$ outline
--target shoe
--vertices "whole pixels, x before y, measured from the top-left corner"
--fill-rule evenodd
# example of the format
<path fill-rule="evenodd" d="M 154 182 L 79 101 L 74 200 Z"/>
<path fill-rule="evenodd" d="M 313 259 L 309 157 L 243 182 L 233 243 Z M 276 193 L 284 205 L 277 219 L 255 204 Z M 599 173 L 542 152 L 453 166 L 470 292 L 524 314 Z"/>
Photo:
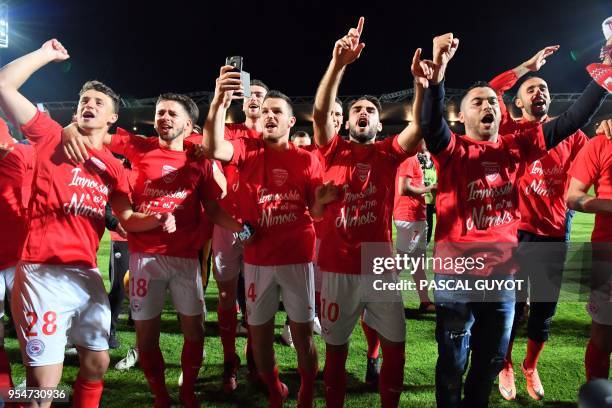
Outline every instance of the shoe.
<path fill-rule="evenodd" d="M 168 398 L 170 397 L 159 398 L 155 397 L 153 407 L 156 408 L 171 408 L 172 404 L 172 401 Z"/>
<path fill-rule="evenodd" d="M 321 335 L 321 325 L 318 317 L 316 316 L 314 317 L 313 326 L 313 332 L 318 335 Z"/>
<path fill-rule="evenodd" d="M 540 401 L 544 396 L 544 390 L 540 380 L 537 368 L 535 368 L 532 370 L 526 370 L 523 364 L 521 364 L 522 371 L 525 376 L 526 380 L 527 390 L 530 396 L 535 400 Z"/>
<path fill-rule="evenodd" d="M 116 332 L 115 333 L 114 331 L 110 333 L 110 338 L 109 336 L 108 344 L 110 349 L 119 349 L 121 344 L 119 338 L 117 337 Z"/>
<path fill-rule="evenodd" d="M 499 391 L 503 398 L 509 401 L 516 399 L 516 394 L 515 375 L 512 366 L 507 366 L 501 371 L 498 376 L 498 387 Z"/>
<path fill-rule="evenodd" d="M 429 301 L 425 302 L 421 302 L 419 307 L 418 312 L 422 314 L 431 313 L 435 313 L 435 304 Z"/>
<path fill-rule="evenodd" d="M 380 356 L 376 358 L 368 358 L 367 365 L 365 380 L 365 383 L 373 387 L 378 387 L 379 377 L 380 376 L 381 360 Z"/>
<path fill-rule="evenodd" d="M 281 336 L 282 343 L 286 345 L 287 346 L 294 348 L 294 346 L 290 329 L 290 326 L 287 324 L 285 324 L 282 331 Z"/>
<path fill-rule="evenodd" d="M 119 361 L 114 367 L 118 370 L 128 370 L 136 365 L 138 361 L 139 357 L 138 350 L 135 348 L 130 348 L 127 353 L 126 357 Z"/>
<path fill-rule="evenodd" d="M 236 354 L 233 361 L 229 361 L 224 363 L 223 377 L 223 390 L 224 394 L 228 395 L 232 393 L 237 387 L 237 372 L 240 366 L 240 357 Z"/>

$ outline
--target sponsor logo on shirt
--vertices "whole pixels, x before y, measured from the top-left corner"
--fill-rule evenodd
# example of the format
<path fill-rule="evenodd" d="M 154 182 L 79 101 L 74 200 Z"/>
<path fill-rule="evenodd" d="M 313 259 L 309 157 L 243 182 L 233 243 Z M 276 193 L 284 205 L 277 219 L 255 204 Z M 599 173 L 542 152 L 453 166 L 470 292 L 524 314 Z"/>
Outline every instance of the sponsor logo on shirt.
<path fill-rule="evenodd" d="M 368 163 L 357 163 L 356 166 L 357 173 L 358 177 L 361 182 L 365 182 L 367 179 L 370 173 L 371 169 L 371 165 Z"/>
<path fill-rule="evenodd" d="M 44 351 L 45 350 L 45 346 L 44 342 L 39 339 L 33 339 L 29 341 L 28 341 L 26 345 L 26 354 L 30 357 L 32 358 L 40 356 Z"/>
<path fill-rule="evenodd" d="M 280 187 L 281 186 L 285 183 L 288 177 L 288 173 L 287 170 L 283 169 L 272 169 L 272 175 L 273 181 L 275 185 Z"/>
<path fill-rule="evenodd" d="M 163 165 L 162 168 L 162 176 L 164 181 L 168 184 L 173 182 L 176 178 L 178 174 L 178 169 L 172 166 L 168 165 Z"/>
<path fill-rule="evenodd" d="M 493 182 L 497 180 L 497 179 L 500 175 L 500 167 L 499 163 L 486 161 L 481 163 L 483 167 L 486 179 L 490 182 Z"/>

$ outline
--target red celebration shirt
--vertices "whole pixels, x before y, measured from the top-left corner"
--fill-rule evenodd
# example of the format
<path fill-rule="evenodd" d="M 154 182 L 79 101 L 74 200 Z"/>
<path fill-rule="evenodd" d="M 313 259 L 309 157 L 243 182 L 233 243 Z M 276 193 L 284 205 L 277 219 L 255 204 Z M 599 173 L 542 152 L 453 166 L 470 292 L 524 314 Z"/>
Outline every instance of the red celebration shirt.
<path fill-rule="evenodd" d="M 244 247 L 244 259 L 247 264 L 269 266 L 295 264 L 311 262 L 314 258 L 314 244 L 315 236 L 312 219 L 307 209 L 314 203 L 315 188 L 322 183 L 321 165 L 312 154 L 297 148 L 290 142 L 288 149 L 280 151 L 266 146 L 262 138 L 237 138 L 232 141 L 234 153 L 230 164 L 236 166 L 240 173 L 239 209 L 243 219 L 249 221 L 255 229 L 254 241 Z"/>
<path fill-rule="evenodd" d="M 393 218 L 397 221 L 406 221 L 410 222 L 426 220 L 426 207 L 424 195 L 412 196 L 414 195 L 399 195 L 399 183 L 400 177 L 410 178 L 410 185 L 417 187 L 423 187 L 423 172 L 418 159 L 416 155 L 408 158 L 401 164 L 397 172 L 396 181 L 397 188 L 395 193 Z"/>
<path fill-rule="evenodd" d="M 349 274 L 361 274 L 361 251 L 362 243 L 389 243 L 389 254 L 392 250 L 392 234 L 391 225 L 395 188 L 394 181 L 398 167 L 409 156 L 399 145 L 396 136 L 371 144 L 363 145 L 344 140 L 337 134 L 327 145 L 318 147 L 324 170 L 324 182 L 331 181 L 340 189 L 340 196 L 338 200 L 327 205 L 324 214 L 324 233 L 321 237 L 318 260 L 319 267 L 322 271 Z"/>
<path fill-rule="evenodd" d="M 134 175 L 132 198 L 136 211 L 147 214 L 173 213 L 176 221 L 176 231 L 170 234 L 163 231 L 162 227 L 144 232 L 128 233 L 128 244 L 131 252 L 139 252 L 160 254 L 168 256 L 188 258 L 198 258 L 198 251 L 203 247 L 203 237 L 201 227 L 202 212 L 202 200 L 216 200 L 221 193 L 212 176 L 212 167 L 209 160 L 197 161 L 190 159 L 186 151 L 175 151 L 160 147 L 158 138 L 137 136 L 119 128 L 117 134 L 113 135 L 109 148 L 115 153 L 123 155 L 131 162 Z"/>
<path fill-rule="evenodd" d="M 37 112 L 35 116 L 21 128 L 22 132 L 33 144 L 36 154 L 36 167 L 30 201 L 28 233 L 22 256 L 23 261 L 33 263 L 82 265 L 88 267 L 95 267 L 97 263 L 96 256 L 100 240 L 105 230 L 105 204 L 114 193 L 129 194 L 127 175 L 122 163 L 106 148 L 100 150 L 88 149 L 90 159 L 83 164 L 76 165 L 65 157 L 61 143 L 62 126 L 45 114 Z"/>
<path fill-rule="evenodd" d="M 599 135 L 589 141 L 578 155 L 569 172 L 569 176 L 574 178 L 587 185 L 594 185 L 596 198 L 612 200 L 612 141 L 608 140 L 605 135 Z M 591 238 L 592 242 L 612 242 L 612 215 L 600 213 L 595 215 L 595 223 Z"/>
<path fill-rule="evenodd" d="M 546 148 L 541 124 L 534 124 L 514 134 L 499 136 L 497 141 L 479 141 L 451 133 L 451 140 L 446 148 L 433 156 L 438 175 L 438 191 L 436 199 L 437 217 L 435 236 L 436 245 L 434 252 L 434 257 L 479 256 L 487 256 L 485 268 L 472 270 L 471 275 L 488 275 L 492 273 L 511 273 L 513 266 L 510 261 L 517 238 L 517 229 L 520 219 L 518 206 L 517 179 L 524 163 L 532 162 L 546 152 Z M 439 273 L 455 273 L 450 270 L 435 270 Z M 504 271 L 504 265 L 511 269 Z"/>

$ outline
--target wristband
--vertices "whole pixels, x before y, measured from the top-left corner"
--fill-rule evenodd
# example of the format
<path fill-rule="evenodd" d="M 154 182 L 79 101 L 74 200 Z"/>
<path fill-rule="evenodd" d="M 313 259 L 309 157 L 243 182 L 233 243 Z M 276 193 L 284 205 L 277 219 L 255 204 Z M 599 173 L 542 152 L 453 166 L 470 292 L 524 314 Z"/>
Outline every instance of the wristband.
<path fill-rule="evenodd" d="M 244 242 L 248 240 L 253 235 L 254 231 L 253 227 L 252 227 L 248 221 L 243 222 L 243 230 L 235 234 L 240 242 Z"/>

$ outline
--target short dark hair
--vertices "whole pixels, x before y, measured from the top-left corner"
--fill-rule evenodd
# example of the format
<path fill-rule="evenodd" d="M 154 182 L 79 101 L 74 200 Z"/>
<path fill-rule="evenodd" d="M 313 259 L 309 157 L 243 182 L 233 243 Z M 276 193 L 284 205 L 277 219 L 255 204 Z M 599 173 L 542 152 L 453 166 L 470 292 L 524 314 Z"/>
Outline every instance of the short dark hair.
<path fill-rule="evenodd" d="M 491 86 L 489 82 L 485 81 L 477 81 L 468 88 L 465 91 L 462 95 L 461 98 L 459 106 L 461 110 L 462 103 L 463 105 L 464 100 L 467 96 L 473 89 L 480 88 L 488 88 L 492 90 L 497 94 L 497 93 L 493 87 Z"/>
<path fill-rule="evenodd" d="M 339 104 L 341 107 L 342 108 L 343 108 L 343 104 L 341 100 L 337 97 L 335 99 L 335 103 Z"/>
<path fill-rule="evenodd" d="M 306 137 L 310 139 L 312 139 L 311 138 L 310 134 L 304 131 L 297 131 L 291 135 L 290 138 L 291 141 L 298 137 Z"/>
<path fill-rule="evenodd" d="M 114 112 L 117 113 L 119 112 L 120 102 L 120 96 L 108 86 L 101 82 L 96 80 L 91 80 L 84 83 L 79 93 L 79 99 L 86 91 L 93 90 L 102 93 L 106 95 L 112 100 Z"/>
<path fill-rule="evenodd" d="M 519 98 L 519 94 L 522 88 L 525 83 L 526 82 L 531 79 L 539 79 L 545 82 L 546 82 L 542 77 L 535 75 L 528 75 L 522 79 L 517 89 L 516 96 L 515 94 L 515 99 L 517 99 Z"/>
<path fill-rule="evenodd" d="M 259 86 L 265 89 L 267 94 L 268 91 L 269 93 L 269 88 L 265 83 L 260 80 L 256 79 L 252 79 L 250 82 L 250 85 L 253 86 Z"/>
<path fill-rule="evenodd" d="M 182 105 L 185 110 L 190 118 L 193 124 L 195 125 L 198 119 L 199 115 L 199 109 L 195 102 L 189 97 L 185 95 L 176 93 L 163 93 L 157 98 L 156 105 L 163 101 L 174 101 Z"/>
<path fill-rule="evenodd" d="M 269 91 L 268 91 L 264 99 L 264 103 L 267 99 L 280 99 L 284 100 L 287 104 L 289 108 L 289 111 L 290 115 L 293 115 L 293 107 L 291 99 L 288 96 L 281 92 L 276 90 L 271 90 Z"/>
<path fill-rule="evenodd" d="M 382 106 L 380 101 L 377 97 L 370 95 L 364 95 L 362 96 L 357 98 L 350 101 L 349 100 L 348 107 L 349 112 L 353 105 L 362 100 L 366 100 L 370 102 L 375 105 L 375 106 L 378 111 L 379 115 L 382 114 Z"/>

